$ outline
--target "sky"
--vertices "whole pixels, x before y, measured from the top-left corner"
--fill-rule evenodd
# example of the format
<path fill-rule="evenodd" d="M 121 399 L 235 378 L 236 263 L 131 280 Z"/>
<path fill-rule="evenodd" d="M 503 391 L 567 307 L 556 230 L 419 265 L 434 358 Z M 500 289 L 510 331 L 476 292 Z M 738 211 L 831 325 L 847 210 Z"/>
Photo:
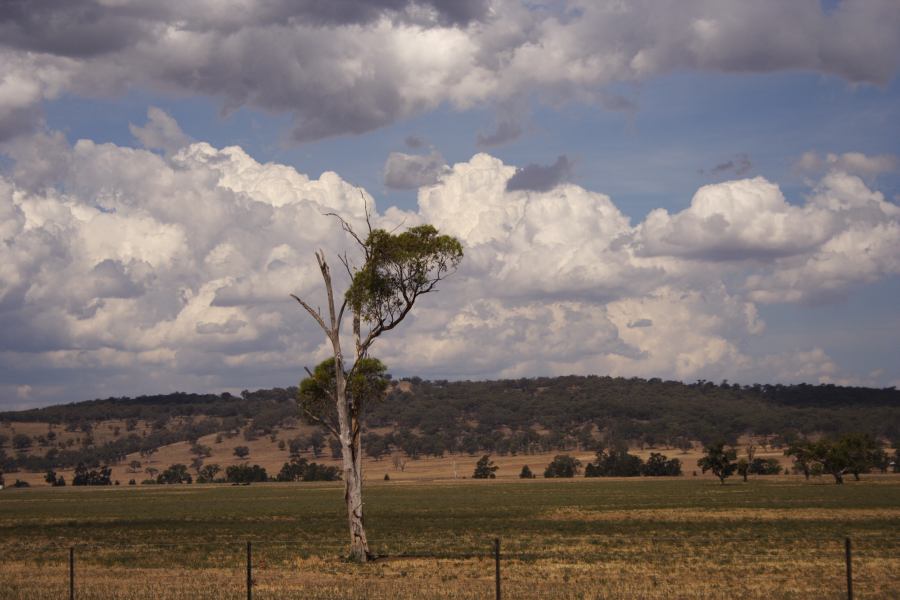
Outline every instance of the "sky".
<path fill-rule="evenodd" d="M 363 230 L 367 206 L 375 226 L 393 230 L 428 222 L 461 240 L 466 253 L 460 268 L 371 349 L 395 376 L 474 379 L 590 374 L 740 382 L 827 383 L 883 387 L 900 385 L 900 9 L 897 0 L 645 0 L 258 0 L 9 0 L 0 4 L 0 410 L 108 397 L 185 391 L 218 392 L 293 385 L 329 352 L 320 330 L 289 295 L 325 306 L 314 252 L 321 247 L 335 267 L 338 253 L 355 248 L 330 211 Z"/>

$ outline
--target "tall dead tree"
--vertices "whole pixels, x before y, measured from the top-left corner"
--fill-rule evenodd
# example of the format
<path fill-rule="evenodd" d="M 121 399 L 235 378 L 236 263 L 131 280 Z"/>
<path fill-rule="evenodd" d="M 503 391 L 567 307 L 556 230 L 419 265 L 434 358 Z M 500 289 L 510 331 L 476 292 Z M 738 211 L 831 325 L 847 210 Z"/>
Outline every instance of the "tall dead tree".
<path fill-rule="evenodd" d="M 332 275 L 323 250 L 318 250 L 315 255 L 325 286 L 327 311 L 325 315 L 298 296 L 291 295 L 312 317 L 323 331 L 332 349 L 333 358 L 320 364 L 301 384 L 300 403 L 307 415 L 330 431 L 340 441 L 346 504 L 350 534 L 350 559 L 364 563 L 371 557 L 364 527 L 362 489 L 361 417 L 364 401 L 384 389 L 384 365 L 367 354 L 378 337 L 399 325 L 409 313 L 420 296 L 436 290 L 438 283 L 457 268 L 464 254 L 460 242 L 451 236 L 441 235 L 432 225 L 421 225 L 397 234 L 369 227 L 365 239 L 359 236 L 347 221 L 334 214 L 338 220 L 357 245 L 362 255 L 362 263 L 357 267 L 347 253 L 339 257 L 350 278 L 350 286 L 340 299 L 335 293 Z M 354 353 L 349 360 L 344 354 L 342 339 L 344 320 L 349 312 Z"/>

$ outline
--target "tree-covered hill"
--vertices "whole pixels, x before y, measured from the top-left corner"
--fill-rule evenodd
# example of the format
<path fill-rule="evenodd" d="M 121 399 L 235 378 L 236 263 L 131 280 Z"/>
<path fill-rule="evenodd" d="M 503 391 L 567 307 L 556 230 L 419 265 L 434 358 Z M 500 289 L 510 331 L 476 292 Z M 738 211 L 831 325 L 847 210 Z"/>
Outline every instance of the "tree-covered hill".
<path fill-rule="evenodd" d="M 767 436 L 782 444 L 799 435 L 862 432 L 890 440 L 900 439 L 900 390 L 825 385 L 741 385 L 700 381 L 692 384 L 656 379 L 569 376 L 492 381 L 425 381 L 414 377 L 393 384 L 383 401 L 372 404 L 365 419 L 369 431 L 363 442 L 368 453 L 376 454 L 399 448 L 409 455 L 440 455 L 447 452 L 530 452 L 593 447 L 600 443 L 683 446 L 691 442 L 734 441 L 741 435 Z M 28 468 L 43 468 L 46 464 L 69 466 L 83 460 L 92 463 L 114 462 L 129 454 L 218 432 L 240 433 L 254 439 L 301 420 L 295 401 L 297 388 L 276 388 L 231 395 L 177 393 L 133 398 L 109 398 L 0 414 L 0 423 L 46 423 L 68 431 L 83 432 L 78 445 L 49 442 L 38 435 L 30 446 L 0 437 L 0 458 Z M 123 434 L 101 443 L 90 435 L 92 423 L 117 420 L 125 424 Z M 15 458 L 7 453 L 9 448 L 18 453 Z"/>

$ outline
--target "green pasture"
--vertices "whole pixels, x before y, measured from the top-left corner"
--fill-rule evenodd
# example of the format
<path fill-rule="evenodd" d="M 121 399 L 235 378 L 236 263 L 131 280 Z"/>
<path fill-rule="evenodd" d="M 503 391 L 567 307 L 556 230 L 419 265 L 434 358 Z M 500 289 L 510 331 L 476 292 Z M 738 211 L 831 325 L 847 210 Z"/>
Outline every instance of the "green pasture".
<path fill-rule="evenodd" d="M 744 536 L 761 540 L 896 536 L 900 526 L 900 478 L 868 479 L 839 486 L 799 480 L 730 482 L 723 486 L 711 481 L 681 478 L 670 480 L 543 480 L 516 482 L 372 483 L 365 490 L 367 528 L 373 549 L 380 554 L 417 553 L 472 553 L 486 550 L 494 537 L 500 537 L 511 550 L 533 553 L 570 539 L 600 543 L 610 538 L 689 538 L 697 542 Z M 343 551 L 346 526 L 341 484 L 295 484 L 208 486 L 193 485 L 83 488 L 32 488 L 0 491 L 0 546 L 4 551 L 37 550 L 46 546 L 94 546 L 140 544 L 241 544 L 249 540 L 262 544 L 286 544 L 305 555 L 338 555 Z M 730 519 L 729 511 L 741 511 Z M 809 511 L 820 511 L 819 519 Z"/>

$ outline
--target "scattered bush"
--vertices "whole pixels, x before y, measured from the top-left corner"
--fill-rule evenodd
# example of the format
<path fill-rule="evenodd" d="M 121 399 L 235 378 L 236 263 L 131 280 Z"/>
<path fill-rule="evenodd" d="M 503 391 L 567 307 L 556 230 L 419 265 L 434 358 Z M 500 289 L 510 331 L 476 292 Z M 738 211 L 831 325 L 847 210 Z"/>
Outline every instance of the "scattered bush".
<path fill-rule="evenodd" d="M 340 471 L 337 467 L 318 464 L 314 462 L 310 463 L 304 458 L 295 457 L 290 461 L 285 463 L 276 477 L 276 481 L 284 482 L 307 481 L 335 481 L 340 479 Z"/>
<path fill-rule="evenodd" d="M 493 479 L 496 477 L 495 472 L 499 469 L 490 459 L 489 455 L 484 455 L 477 463 L 473 475 L 473 479 Z"/>
<path fill-rule="evenodd" d="M 248 484 L 254 482 L 264 482 L 268 480 L 268 476 L 265 469 L 257 465 L 233 465 L 226 468 L 226 481 L 236 484 Z"/>

